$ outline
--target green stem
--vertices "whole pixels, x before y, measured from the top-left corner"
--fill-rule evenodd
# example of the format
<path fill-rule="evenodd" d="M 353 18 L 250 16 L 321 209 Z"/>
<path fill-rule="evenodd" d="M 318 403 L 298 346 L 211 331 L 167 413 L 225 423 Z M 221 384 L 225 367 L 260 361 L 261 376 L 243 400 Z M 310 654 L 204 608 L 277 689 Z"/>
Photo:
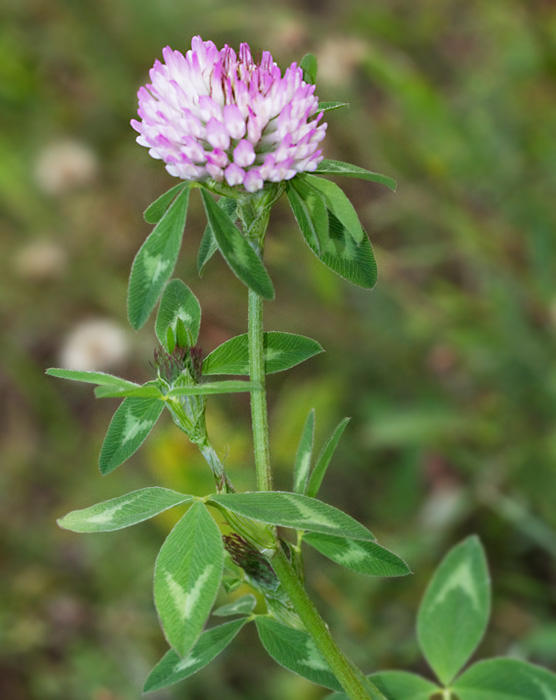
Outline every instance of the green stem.
<path fill-rule="evenodd" d="M 384 700 L 383 696 L 345 656 L 332 638 L 328 629 L 279 545 L 271 560 L 272 566 L 295 610 L 334 674 L 351 700 Z M 267 408 L 265 382 L 263 321 L 263 299 L 253 291 L 249 289 L 249 323 L 248 334 L 250 378 L 260 384 L 262 388 L 251 393 L 252 422 L 257 483 L 258 491 L 272 491 L 273 485 L 270 457 Z"/>
<path fill-rule="evenodd" d="M 263 326 L 263 298 L 249 288 L 249 300 L 248 315 L 249 321 L 248 334 L 250 379 L 261 384 L 261 389 L 251 391 L 251 405 L 255 463 L 256 469 L 257 485 L 258 491 L 273 491 L 273 481 L 270 460 L 270 455 L 268 425 L 268 416 L 265 383 L 264 345 Z"/>
<path fill-rule="evenodd" d="M 347 695 L 353 700 L 385 700 L 383 695 L 343 653 L 331 636 L 329 630 L 282 550 L 279 549 L 271 560 L 272 567 L 305 627 Z"/>
<path fill-rule="evenodd" d="M 226 473 L 224 467 L 212 445 L 207 441 L 204 442 L 198 445 L 200 451 L 210 467 L 214 477 L 217 490 L 218 493 L 231 493 L 235 492 L 233 485 Z"/>
<path fill-rule="evenodd" d="M 215 481 L 216 488 L 218 493 L 233 493 L 235 490 L 231 481 L 227 475 L 224 467 L 212 445 L 207 435 L 204 412 L 204 406 L 201 406 L 201 413 L 200 417 L 191 416 L 192 410 L 187 411 L 180 401 L 169 401 L 167 404 L 173 419 L 176 424 L 189 438 L 192 443 L 196 444 L 211 470 Z"/>

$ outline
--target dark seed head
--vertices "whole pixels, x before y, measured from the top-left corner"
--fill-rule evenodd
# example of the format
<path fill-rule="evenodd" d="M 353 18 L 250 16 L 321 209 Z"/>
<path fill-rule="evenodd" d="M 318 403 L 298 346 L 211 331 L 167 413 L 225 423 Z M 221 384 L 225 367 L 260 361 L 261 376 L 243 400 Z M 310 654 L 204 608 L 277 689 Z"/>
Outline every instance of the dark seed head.
<path fill-rule="evenodd" d="M 244 570 L 247 575 L 261 586 L 274 589 L 277 585 L 277 579 L 274 571 L 269 563 L 257 549 L 243 538 L 236 533 L 223 536 L 224 545 L 233 562 Z"/>

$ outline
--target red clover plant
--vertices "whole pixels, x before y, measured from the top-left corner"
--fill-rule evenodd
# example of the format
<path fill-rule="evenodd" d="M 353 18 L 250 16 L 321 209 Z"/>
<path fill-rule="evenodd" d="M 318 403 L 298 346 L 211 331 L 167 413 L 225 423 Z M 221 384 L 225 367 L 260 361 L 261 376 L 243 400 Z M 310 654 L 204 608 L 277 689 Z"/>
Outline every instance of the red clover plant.
<path fill-rule="evenodd" d="M 138 142 L 182 181 L 148 207 L 144 218 L 156 226 L 133 261 L 128 292 L 128 318 L 134 329 L 141 329 L 160 300 L 154 328 L 160 345 L 155 354 L 156 377 L 142 386 L 108 374 L 60 369 L 47 370 L 53 376 L 93 383 L 97 397 L 122 397 L 102 447 L 98 464 L 103 475 L 112 472 L 139 448 L 166 407 L 179 429 L 198 447 L 214 475 L 215 493 L 204 495 L 183 494 L 160 486 L 145 488 L 61 517 L 59 526 L 77 532 L 105 532 L 131 526 L 175 506 L 187 505 L 187 510 L 162 545 L 154 570 L 154 600 L 170 649 L 147 678 L 145 691 L 156 690 L 181 681 L 207 665 L 252 620 L 264 647 L 279 664 L 335 692 L 331 697 L 358 700 L 424 700 L 435 696 L 463 700 L 556 699 L 556 676 L 547 671 L 509 658 L 480 662 L 458 676 L 483 635 L 489 614 L 490 590 L 485 558 L 477 538 L 468 539 L 452 551 L 435 574 L 419 612 L 418 637 L 424 653 L 442 686 L 409 673 L 393 671 L 366 676 L 341 652 L 303 586 L 302 542 L 344 567 L 370 576 L 402 576 L 410 570 L 397 555 L 380 546 L 371 532 L 347 514 L 317 499 L 318 491 L 348 419 L 342 420 L 315 460 L 313 456 L 314 410 L 307 417 L 296 456 L 292 492 L 274 492 L 270 458 L 265 383 L 266 374 L 286 370 L 323 351 L 318 342 L 300 335 L 263 330 L 263 301 L 274 299 L 273 285 L 262 259 L 271 206 L 285 193 L 304 239 L 321 262 L 352 283 L 370 289 L 376 283 L 376 265 L 367 235 L 346 195 L 326 175 L 356 177 L 396 188 L 392 179 L 346 163 L 323 159 L 321 143 L 326 133 L 325 112 L 343 107 L 343 103 L 320 103 L 315 93 L 316 61 L 311 54 L 282 72 L 267 51 L 255 62 L 246 43 L 236 52 L 195 37 L 186 56 L 167 47 L 150 72 L 151 83 L 138 90 L 140 121 L 132 120 Z M 228 340 L 203 359 L 197 344 L 201 318 L 200 303 L 186 284 L 171 278 L 181 245 L 190 194 L 199 189 L 208 221 L 197 258 L 200 273 L 217 250 L 233 272 L 248 288 L 248 333 Z M 237 493 L 206 431 L 205 408 L 210 394 L 250 392 L 257 492 Z M 277 526 L 296 530 L 296 545 L 279 538 Z M 221 586 L 231 596 L 228 604 L 212 609 Z M 204 629 L 210 615 L 236 619 Z M 241 584 L 250 591 L 238 598 L 232 594 Z M 249 379 L 211 379 L 223 375 Z"/>

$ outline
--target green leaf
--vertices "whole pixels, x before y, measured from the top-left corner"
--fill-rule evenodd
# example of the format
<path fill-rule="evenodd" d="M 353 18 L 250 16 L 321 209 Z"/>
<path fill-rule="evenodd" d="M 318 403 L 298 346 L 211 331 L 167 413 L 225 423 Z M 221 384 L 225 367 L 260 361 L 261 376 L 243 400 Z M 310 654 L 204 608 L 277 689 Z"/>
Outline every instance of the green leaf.
<path fill-rule="evenodd" d="M 54 377 L 95 384 L 102 386 L 118 387 L 130 389 L 139 387 L 139 385 L 116 376 L 101 372 L 73 370 L 69 369 L 51 368 L 46 370 L 46 374 Z"/>
<path fill-rule="evenodd" d="M 257 602 L 255 596 L 251 594 L 247 594 L 242 596 L 231 603 L 219 607 L 212 612 L 213 615 L 222 617 L 236 615 L 249 615 L 255 607 Z"/>
<path fill-rule="evenodd" d="M 453 684 L 453 688 L 459 700 L 554 700 L 556 696 L 556 674 L 538 666 L 517 659 L 503 658 L 495 658 L 478 662 L 462 674 Z"/>
<path fill-rule="evenodd" d="M 319 102 L 319 106 L 318 111 L 323 112 L 332 111 L 341 108 L 350 106 L 349 103 L 339 102 Z"/>
<path fill-rule="evenodd" d="M 270 374 L 289 369 L 322 352 L 323 348 L 318 342 L 307 337 L 290 333 L 269 331 L 264 333 L 263 339 L 264 347 L 265 373 Z M 218 347 L 207 356 L 203 363 L 203 375 L 209 375 L 225 374 L 230 375 L 249 375 L 249 359 L 248 334 L 242 334 L 227 341 Z"/>
<path fill-rule="evenodd" d="M 366 288 L 372 288 L 376 282 L 377 276 L 377 269 L 371 245 L 366 235 L 358 245 L 346 228 L 331 211 L 327 208 L 328 220 L 328 235 L 329 241 L 325 249 L 321 251 L 317 242 L 305 222 L 298 220 L 301 231 L 308 245 L 315 255 L 328 267 L 341 276 L 354 284 Z M 293 186 L 290 180 L 286 188 L 291 205 L 290 193 Z"/>
<path fill-rule="evenodd" d="M 383 695 L 386 700 L 429 700 L 432 696 L 437 697 L 434 693 L 440 693 L 441 689 L 429 681 L 415 674 L 402 671 L 386 671 L 369 675 L 368 678 L 377 688 Z M 326 698 L 326 700 L 348 700 L 348 696 L 343 693 L 334 693 Z"/>
<path fill-rule="evenodd" d="M 477 537 L 473 536 L 468 538 L 452 549 L 440 564 L 428 586 L 418 612 L 417 633 L 420 646 L 429 664 L 444 685 L 448 685 L 467 661 L 481 640 L 488 622 L 490 607 L 490 583 L 485 554 Z"/>
<path fill-rule="evenodd" d="M 334 254 L 325 253 L 322 257 L 322 262 L 347 280 L 365 288 L 371 288 L 375 285 L 377 277 L 377 267 L 370 241 L 366 235 L 360 244 L 356 244 L 352 237 L 339 220 L 329 211 L 329 232 L 331 237 L 335 242 L 336 250 Z"/>
<path fill-rule="evenodd" d="M 341 690 L 341 686 L 311 638 L 306 632 L 288 627 L 272 619 L 264 617 L 257 617 L 255 621 L 260 640 L 268 653 L 277 663 L 289 670 L 317 684 L 333 690 Z"/>
<path fill-rule="evenodd" d="M 317 60 L 315 56 L 310 53 L 306 53 L 299 65 L 303 72 L 303 79 L 306 83 L 314 85 L 316 83 L 317 75 Z"/>
<path fill-rule="evenodd" d="M 221 535 L 218 527 L 202 502 L 195 502 L 167 537 L 158 555 L 155 567 L 154 586 L 155 605 L 166 637 L 170 644 L 182 658 L 192 649 L 200 634 L 214 602 L 221 581 L 224 559 L 224 550 Z"/>
<path fill-rule="evenodd" d="M 218 248 L 211 225 L 207 224 L 204 231 L 199 248 L 197 262 L 199 275 L 202 275 L 205 266 Z M 237 201 L 227 197 L 219 197 L 217 204 L 229 217 L 231 221 L 235 224 L 237 217 Z"/>
<path fill-rule="evenodd" d="M 311 463 L 314 440 L 315 412 L 314 407 L 309 413 L 305 422 L 295 459 L 293 491 L 300 494 L 305 494 L 307 490 L 308 479 L 311 467 Z"/>
<path fill-rule="evenodd" d="M 121 397 L 163 398 L 163 395 L 155 380 L 140 386 L 134 385 L 129 388 L 124 388 L 118 385 L 104 386 L 97 387 L 94 391 L 96 398 Z"/>
<path fill-rule="evenodd" d="M 387 700 L 384 694 L 377 689 L 376 686 L 370 684 L 370 680 L 366 688 L 369 694 L 370 700 Z M 346 694 L 342 692 L 338 692 L 326 696 L 325 700 L 350 700 Z M 370 676 L 367 676 L 367 679 L 370 679 Z M 438 700 L 440 699 L 434 698 L 434 700 Z"/>
<path fill-rule="evenodd" d="M 130 457 L 142 444 L 157 421 L 164 407 L 164 403 L 158 399 L 132 398 L 125 398 L 115 413 L 110 424 L 100 452 L 99 465 L 101 473 L 105 475 L 111 472 Z"/>
<path fill-rule="evenodd" d="M 440 691 L 440 688 L 433 683 L 415 674 L 402 671 L 386 671 L 369 675 L 368 678 L 383 694 L 387 700 L 429 700 L 432 694 Z"/>
<path fill-rule="evenodd" d="M 353 206 L 341 188 L 333 182 L 321 177 L 307 174 L 303 176 L 303 181 L 310 187 L 317 191 L 322 196 L 328 210 L 332 212 L 342 225 L 349 233 L 358 245 L 365 237 L 365 233 L 360 222 L 357 214 Z"/>
<path fill-rule="evenodd" d="M 320 533 L 306 533 L 303 538 L 305 542 L 336 563 L 361 574 L 372 576 L 388 577 L 403 576 L 411 573 L 406 563 L 399 557 L 375 542 L 357 541 L 340 537 L 327 535 Z"/>
<path fill-rule="evenodd" d="M 314 188 L 310 186 L 304 178 L 298 176 L 289 181 L 286 190 L 287 197 L 295 217 L 302 232 L 307 241 L 310 242 L 319 255 L 328 250 L 334 249 L 329 237 L 328 213 L 323 196 Z"/>
<path fill-rule="evenodd" d="M 75 532 L 87 533 L 111 531 L 125 528 L 144 521 L 172 507 L 191 501 L 195 497 L 160 487 L 150 487 L 134 491 L 122 496 L 79 510 L 74 510 L 56 521 L 60 527 Z"/>
<path fill-rule="evenodd" d="M 164 193 L 148 206 L 143 215 L 146 222 L 150 224 L 157 224 L 163 216 L 172 201 L 177 195 L 187 184 L 186 182 L 181 182 Z"/>
<path fill-rule="evenodd" d="M 208 222 L 211 227 L 219 249 L 224 258 L 235 275 L 250 288 L 265 299 L 274 299 L 274 290 L 270 278 L 260 258 L 229 217 L 216 203 L 212 197 L 205 189 L 201 189 L 202 196 Z"/>
<path fill-rule="evenodd" d="M 170 390 L 167 395 L 167 399 L 181 396 L 196 395 L 205 395 L 246 392 L 261 389 L 261 385 L 255 382 L 240 380 L 231 380 L 227 381 L 221 381 L 189 386 L 179 387 Z"/>
<path fill-rule="evenodd" d="M 168 329 L 171 328 L 176 339 L 178 331 L 178 320 L 182 321 L 189 335 L 187 346 L 191 346 L 196 344 L 199 332 L 201 319 L 201 308 L 197 299 L 188 286 L 178 279 L 174 279 L 168 283 L 162 296 L 155 324 L 155 330 L 158 340 L 167 351 L 171 352 L 168 346 Z"/>
<path fill-rule="evenodd" d="M 375 172 L 370 171 L 360 167 L 340 161 L 324 159 L 313 172 L 314 174 L 337 175 L 356 178 L 383 184 L 395 192 L 397 185 L 396 181 L 389 177 Z"/>
<path fill-rule="evenodd" d="M 341 437 L 351 418 L 346 417 L 338 424 L 333 433 L 323 447 L 319 455 L 314 469 L 311 475 L 307 489 L 307 495 L 315 498 L 320 488 L 320 486 L 325 475 L 333 455 Z"/>
<path fill-rule="evenodd" d="M 184 230 L 189 197 L 190 188 L 186 187 L 179 194 L 141 247 L 134 260 L 129 281 L 128 296 L 128 318 L 133 328 L 137 330 L 142 327 L 156 304 L 163 289 L 174 269 L 178 255 Z"/>
<path fill-rule="evenodd" d="M 234 576 L 226 574 L 226 570 L 222 579 L 222 586 L 226 593 L 231 593 L 237 590 L 241 586 L 243 582 L 243 578 L 234 577 Z"/>
<path fill-rule="evenodd" d="M 252 493 L 219 494 L 210 496 L 210 502 L 218 504 L 231 511 L 268 524 L 340 536 L 358 540 L 373 541 L 375 538 L 369 530 L 345 513 L 316 499 L 304 495 L 285 492 L 256 492 Z"/>
<path fill-rule="evenodd" d="M 168 651 L 161 660 L 150 673 L 145 683 L 144 692 L 155 691 L 169 686 L 181 681 L 197 672 L 206 666 L 229 645 L 248 620 L 243 618 L 217 626 L 204 632 L 188 655 L 183 659 L 173 650 Z"/>

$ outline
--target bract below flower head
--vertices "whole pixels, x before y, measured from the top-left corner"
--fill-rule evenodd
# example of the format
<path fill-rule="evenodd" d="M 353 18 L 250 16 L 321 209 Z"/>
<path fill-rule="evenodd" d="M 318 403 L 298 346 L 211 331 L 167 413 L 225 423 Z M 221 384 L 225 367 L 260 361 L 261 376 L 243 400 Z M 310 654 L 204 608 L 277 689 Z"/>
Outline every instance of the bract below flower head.
<path fill-rule="evenodd" d="M 323 157 L 319 145 L 325 135 L 327 124 L 322 122 L 313 86 L 304 82 L 302 69 L 294 62 L 283 75 L 269 52 L 263 52 L 260 63 L 255 62 L 246 43 L 240 45 L 239 55 L 227 45 L 219 51 L 213 43 L 194 36 L 191 49 L 185 55 L 168 47 L 163 50 L 164 64 L 157 60 L 150 72 L 151 83 L 138 90 L 140 121 L 132 120 L 131 124 L 139 134 L 136 142 L 148 148 L 151 156 L 164 161 L 169 174 L 187 180 L 226 182 L 230 186 L 242 186 L 247 192 L 257 192 L 266 183 L 292 179 L 297 173 L 315 170 Z"/>

